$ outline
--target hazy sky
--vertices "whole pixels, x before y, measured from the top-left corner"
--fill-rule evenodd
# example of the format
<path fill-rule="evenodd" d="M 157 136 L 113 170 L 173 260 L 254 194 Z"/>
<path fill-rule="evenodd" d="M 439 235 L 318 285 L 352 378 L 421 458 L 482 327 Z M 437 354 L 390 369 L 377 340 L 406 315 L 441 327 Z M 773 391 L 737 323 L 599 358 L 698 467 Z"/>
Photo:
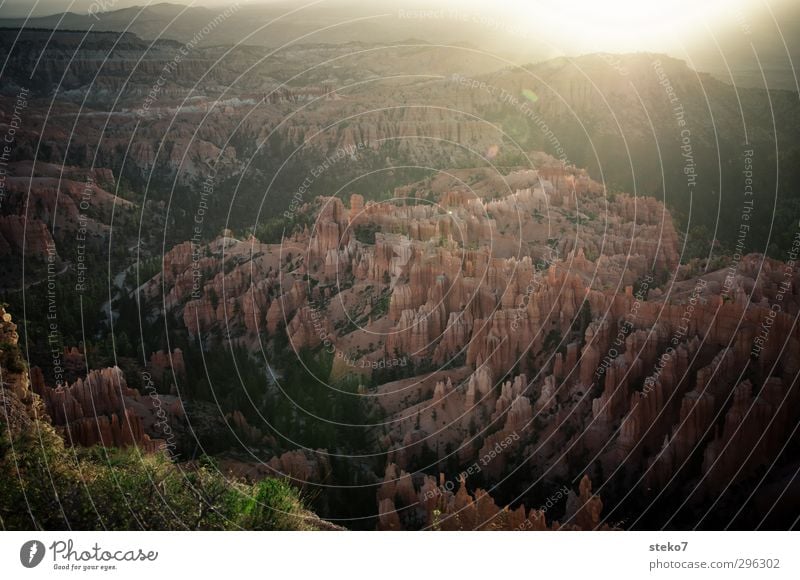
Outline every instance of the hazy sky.
<path fill-rule="evenodd" d="M 366 14 L 390 13 L 392 18 L 403 14 L 411 18 L 441 19 L 443 26 L 458 27 L 458 19 L 478 18 L 489 32 L 521 39 L 531 38 L 552 46 L 555 53 L 573 54 L 598 51 L 617 52 L 644 51 L 667 52 L 680 57 L 699 47 L 713 51 L 718 42 L 727 50 L 749 50 L 751 42 L 774 54 L 786 53 L 783 44 L 787 44 L 789 53 L 800 54 L 800 0 L 490 0 L 295 0 L 240 0 L 240 6 L 264 4 L 292 7 L 315 4 L 319 7 L 341 6 L 361 10 Z M 33 14 L 40 16 L 66 11 L 81 13 L 104 8 L 110 10 L 146 4 L 146 0 L 0 0 L 0 16 L 26 16 L 33 9 Z M 215 0 L 173 0 L 172 4 L 212 7 L 233 4 Z M 480 44 L 481 39 L 464 39 Z M 314 8 L 308 7 L 307 14 L 313 13 Z"/>

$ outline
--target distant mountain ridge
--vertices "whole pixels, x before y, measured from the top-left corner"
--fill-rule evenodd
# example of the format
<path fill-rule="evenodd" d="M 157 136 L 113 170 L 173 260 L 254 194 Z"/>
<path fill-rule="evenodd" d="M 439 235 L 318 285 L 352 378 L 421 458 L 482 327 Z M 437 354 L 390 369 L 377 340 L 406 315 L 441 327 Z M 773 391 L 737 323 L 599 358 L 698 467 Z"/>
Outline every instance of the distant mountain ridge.
<path fill-rule="evenodd" d="M 226 161 L 245 158 L 272 127 L 279 127 L 274 138 L 298 148 L 311 127 L 318 127 L 332 114 L 353 119 L 333 125 L 315 139 L 316 144 L 332 150 L 361 141 L 390 138 L 396 134 L 473 139 L 478 148 L 500 143 L 505 151 L 513 150 L 512 138 L 524 150 L 542 150 L 587 169 L 612 191 L 629 191 L 666 200 L 684 231 L 688 227 L 708 245 L 713 237 L 733 248 L 738 235 L 744 151 L 753 151 L 753 173 L 759 200 L 746 248 L 775 255 L 789 243 L 800 187 L 800 102 L 791 91 L 736 88 L 667 55 L 602 53 L 551 59 L 518 68 L 466 46 L 351 44 L 295 44 L 265 58 L 263 50 L 252 46 L 194 47 L 167 76 L 150 113 L 171 116 L 180 111 L 172 126 L 175 143 L 188 143 L 192 130 L 218 98 L 228 114 L 208 117 L 191 145 L 204 155 L 220 150 L 236 127 L 236 153 Z M 180 53 L 181 44 L 174 40 L 145 41 L 133 33 L 120 40 L 116 33 L 91 32 L 86 38 L 75 32 L 28 31 L 1 35 L 0 48 L 11 54 L 1 90 L 12 99 L 17 86 L 31 85 L 35 96 L 50 96 L 58 86 L 60 103 L 86 104 L 93 112 L 107 112 L 112 103 L 123 127 L 142 106 L 156 81 Z M 463 150 L 444 154 L 421 144 L 401 151 L 402 160 L 462 166 L 472 162 Z M 136 159 L 144 168 L 173 161 L 153 158 L 161 127 L 152 135 L 140 127 Z M 100 153 L 103 164 L 120 171 L 122 143 Z M 63 152 L 58 138 L 51 149 L 67 156 L 68 164 L 82 164 L 75 151 Z M 305 100 L 301 107 L 278 97 L 289 89 Z M 325 86 L 336 88 L 337 98 L 314 101 Z M 102 132 L 104 119 L 86 117 L 81 122 Z M 291 126 L 280 121 L 295 108 Z M 681 107 L 684 127 L 680 127 L 676 107 Z M 263 158 L 260 166 L 271 167 L 274 160 Z M 94 149 L 94 137 L 88 138 L 87 152 Z M 183 171 L 196 172 L 196 165 L 189 164 Z M 260 102 L 269 96 L 269 107 Z"/>

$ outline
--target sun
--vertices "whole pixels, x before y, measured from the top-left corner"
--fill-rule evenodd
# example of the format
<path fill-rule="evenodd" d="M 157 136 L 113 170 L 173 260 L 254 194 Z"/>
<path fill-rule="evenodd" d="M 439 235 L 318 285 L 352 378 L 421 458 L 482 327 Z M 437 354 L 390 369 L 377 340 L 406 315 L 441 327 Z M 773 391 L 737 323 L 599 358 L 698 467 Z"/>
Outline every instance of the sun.
<path fill-rule="evenodd" d="M 748 11 L 762 4 L 763 0 L 637 0 L 499 0 L 492 4 L 498 13 L 505 12 L 509 17 L 526 21 L 534 31 L 538 31 L 543 39 L 566 48 L 571 46 L 576 48 L 572 52 L 589 52 L 602 51 L 613 52 L 678 50 L 697 35 L 708 36 L 710 28 L 718 28 L 721 23 L 729 23 L 741 20 Z"/>

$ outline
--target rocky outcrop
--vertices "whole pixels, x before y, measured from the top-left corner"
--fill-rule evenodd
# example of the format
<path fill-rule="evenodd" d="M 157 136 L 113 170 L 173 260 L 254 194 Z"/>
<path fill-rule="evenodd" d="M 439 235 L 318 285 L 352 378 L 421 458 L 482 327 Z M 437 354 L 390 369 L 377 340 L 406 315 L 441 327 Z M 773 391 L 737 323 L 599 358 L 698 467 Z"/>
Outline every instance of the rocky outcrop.
<path fill-rule="evenodd" d="M 158 415 L 160 410 L 167 409 L 167 421 L 177 422 L 181 419 L 182 409 L 169 398 L 164 396 L 156 405 L 152 396 L 141 395 L 137 390 L 128 387 L 122 372 L 118 367 L 90 371 L 86 378 L 80 378 L 72 384 L 50 387 L 45 384 L 42 373 L 36 368 L 31 370 L 32 390 L 41 397 L 53 424 L 63 432 L 66 440 L 74 445 L 89 446 L 98 445 L 118 447 L 136 446 L 147 452 L 157 452 L 166 446 L 165 440 L 149 437 L 159 429 L 164 432 L 163 422 L 165 418 Z"/>
<path fill-rule="evenodd" d="M 23 216 L 13 215 L 0 216 L 0 257 L 19 256 L 45 258 L 51 255 L 58 259 L 55 243 L 45 223 L 37 219 L 26 220 Z"/>
<path fill-rule="evenodd" d="M 467 476 L 464 472 L 457 481 L 448 481 L 442 473 L 438 480 L 428 475 L 413 476 L 389 463 L 378 491 L 378 509 L 379 529 L 388 530 L 414 529 L 420 521 L 422 529 L 447 531 L 496 530 L 514 531 L 573 530 L 585 530 L 612 529 L 609 525 L 603 524 L 601 520 L 603 505 L 599 497 L 592 494 L 592 485 L 587 475 L 580 482 L 578 497 L 571 490 L 564 524 L 553 519 L 549 525 L 545 515 L 547 508 L 529 510 L 523 505 L 516 508 L 498 506 L 489 493 L 479 488 L 471 492 L 467 486 Z"/>
<path fill-rule="evenodd" d="M 745 256 L 729 268 L 697 276 L 690 266 L 678 266 L 678 237 L 663 204 L 655 200 L 618 194 L 607 200 L 603 187 L 582 171 L 541 156 L 538 169 L 506 176 L 516 187 L 479 196 L 455 184 L 443 188 L 436 203 L 372 203 L 353 193 L 348 202 L 325 196 L 296 208 L 309 226 L 298 226 L 278 245 L 235 239 L 229 231 L 207 244 L 183 243 L 165 254 L 163 271 L 142 286 L 143 295 L 176 315 L 192 336 L 202 335 L 207 346 L 224 337 L 252 349 L 288 344 L 293 351 L 324 349 L 333 356 L 331 379 L 358 374 L 362 395 L 374 370 L 354 371 L 348 360 L 373 364 L 403 361 L 402 379 L 377 386 L 378 404 L 390 419 L 377 439 L 392 468 L 376 499 L 381 528 L 413 528 L 406 511 L 433 525 L 433 513 L 454 515 L 454 529 L 480 525 L 480 517 L 539 528 L 551 526 L 528 505 L 508 512 L 478 490 L 513 473 L 552 484 L 573 477 L 574 465 L 596 458 L 588 470 L 612 504 L 620 484 L 647 498 L 650 489 L 681 489 L 698 501 L 752 475 L 781 454 L 778 444 L 797 417 L 797 406 L 779 404 L 798 398 L 792 378 L 800 369 L 798 350 L 800 334 L 791 322 L 800 308 L 800 279 L 779 262 L 754 255 Z M 415 470 L 461 471 L 478 461 L 481 476 L 453 491 L 453 504 L 435 506 L 418 496 L 438 484 L 422 480 Z M 602 527 L 601 504 L 584 482 L 572 497 L 565 522 L 583 529 Z M 103 412 L 110 420 L 101 430 L 72 429 L 87 441 L 125 440 L 119 426 L 130 420 L 116 400 Z M 299 479 L 319 476 L 310 457 L 284 454 L 272 459 L 269 465 Z M 245 442 L 264 442 L 266 437 L 235 410 L 227 413 L 228 424 Z M 153 353 L 151 367 L 154 379 L 181 372 L 175 354 Z M 73 415 L 56 417 L 67 426 L 85 408 L 68 403 Z"/>
<path fill-rule="evenodd" d="M 171 353 L 160 350 L 151 354 L 149 367 L 152 378 L 160 385 L 164 385 L 170 382 L 174 382 L 173 378 L 179 381 L 186 378 L 186 368 L 182 350 L 176 347 Z"/>
<path fill-rule="evenodd" d="M 16 324 L 13 322 L 11 314 L 6 311 L 4 307 L 0 305 L 0 380 L 0 404 L 3 408 L 3 423 L 8 436 L 12 438 L 29 431 L 35 417 L 46 417 L 46 412 L 40 398 L 36 396 L 31 387 L 31 379 L 19 348 L 19 337 Z"/>
<path fill-rule="evenodd" d="M 300 485 L 312 482 L 323 482 L 330 475 L 331 469 L 327 456 L 321 453 L 316 453 L 310 450 L 293 450 L 274 457 L 268 462 L 268 466 L 274 471 L 273 475 L 285 477 Z"/>

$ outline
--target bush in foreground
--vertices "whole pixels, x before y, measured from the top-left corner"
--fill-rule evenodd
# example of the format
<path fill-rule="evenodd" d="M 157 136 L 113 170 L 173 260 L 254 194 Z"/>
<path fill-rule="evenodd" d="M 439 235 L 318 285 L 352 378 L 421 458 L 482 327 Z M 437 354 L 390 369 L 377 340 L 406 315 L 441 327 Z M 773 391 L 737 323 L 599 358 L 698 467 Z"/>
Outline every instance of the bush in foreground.
<path fill-rule="evenodd" d="M 111 449 L 101 447 L 82 449 L 68 447 L 50 424 L 37 420 L 24 432 L 11 438 L 5 425 L 0 424 L 0 529 L 147 530 L 226 530 L 230 529 L 289 530 L 317 529 L 325 524 L 305 508 L 297 490 L 281 480 L 266 479 L 252 485 L 228 478 L 219 472 L 211 460 L 206 458 L 191 464 L 175 464 L 163 455 L 144 455 L 136 449 Z"/>

